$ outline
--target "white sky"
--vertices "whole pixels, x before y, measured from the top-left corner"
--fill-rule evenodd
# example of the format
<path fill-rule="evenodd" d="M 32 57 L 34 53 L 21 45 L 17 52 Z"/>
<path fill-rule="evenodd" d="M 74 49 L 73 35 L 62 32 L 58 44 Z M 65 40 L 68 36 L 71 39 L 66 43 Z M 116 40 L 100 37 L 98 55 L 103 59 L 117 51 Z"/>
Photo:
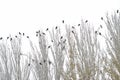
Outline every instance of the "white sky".
<path fill-rule="evenodd" d="M 43 28 L 44 27 L 49 27 L 59 25 L 63 24 L 60 22 L 64 19 L 66 24 L 77 24 L 80 22 L 81 18 L 87 19 L 91 21 L 91 23 L 95 23 L 99 22 L 100 16 L 104 16 L 107 11 L 112 11 L 118 9 L 120 9 L 120 0 L 0 0 L 0 36 L 7 35 L 10 33 L 12 34 L 16 33 L 15 34 L 20 31 L 20 32 L 24 32 L 30 34 L 34 32 L 39 29 Z"/>

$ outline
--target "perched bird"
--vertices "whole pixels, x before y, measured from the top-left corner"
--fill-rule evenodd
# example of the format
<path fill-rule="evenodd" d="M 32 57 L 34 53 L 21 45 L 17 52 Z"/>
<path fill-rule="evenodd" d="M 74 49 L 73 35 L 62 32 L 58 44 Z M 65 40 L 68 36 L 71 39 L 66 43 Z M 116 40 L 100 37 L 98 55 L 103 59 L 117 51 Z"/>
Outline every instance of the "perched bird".
<path fill-rule="evenodd" d="M 117 10 L 117 13 L 119 13 L 119 10 Z"/>
<path fill-rule="evenodd" d="M 62 23 L 64 23 L 64 20 L 62 20 Z"/>
<path fill-rule="evenodd" d="M 101 17 L 101 20 L 103 20 L 103 17 Z"/>

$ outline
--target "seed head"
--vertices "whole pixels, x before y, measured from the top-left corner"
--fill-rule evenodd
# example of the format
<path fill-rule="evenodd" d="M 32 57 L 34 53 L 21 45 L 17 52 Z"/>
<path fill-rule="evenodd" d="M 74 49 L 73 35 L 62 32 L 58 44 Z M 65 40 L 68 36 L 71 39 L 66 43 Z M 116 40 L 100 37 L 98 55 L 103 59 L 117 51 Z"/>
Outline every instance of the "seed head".
<path fill-rule="evenodd" d="M 72 26 L 73 29 L 76 29 L 74 28 L 76 27 Z"/>
<path fill-rule="evenodd" d="M 100 31 L 99 34 L 100 35 L 101 35 Z"/>
<path fill-rule="evenodd" d="M 39 64 L 42 65 L 41 61 Z"/>
<path fill-rule="evenodd" d="M 62 23 L 64 23 L 64 20 L 62 20 Z"/>
<path fill-rule="evenodd" d="M 45 63 L 46 61 L 47 60 L 42 61 Z"/>
<path fill-rule="evenodd" d="M 74 34 L 74 31 L 71 32 Z"/>
<path fill-rule="evenodd" d="M 97 34 L 97 31 L 94 32 Z"/>
<path fill-rule="evenodd" d="M 16 38 L 18 37 L 16 36 L 15 36 Z"/>
<path fill-rule="evenodd" d="M 23 33 L 23 37 L 25 34 L 26 33 Z"/>
<path fill-rule="evenodd" d="M 119 10 L 117 10 L 117 13 L 119 13 Z"/>
<path fill-rule="evenodd" d="M 51 46 L 48 46 L 49 49 Z"/>
<path fill-rule="evenodd" d="M 48 28 L 45 30 L 48 31 Z"/>
<path fill-rule="evenodd" d="M 53 62 L 49 61 L 49 65 Z"/>
<path fill-rule="evenodd" d="M 99 26 L 102 28 L 102 25 Z"/>
<path fill-rule="evenodd" d="M 50 41 L 53 42 L 53 40 Z"/>
<path fill-rule="evenodd" d="M 10 38 L 10 41 L 12 41 L 12 38 Z"/>
<path fill-rule="evenodd" d="M 4 38 L 0 37 L 0 41 L 1 40 Z"/>
<path fill-rule="evenodd" d="M 80 24 L 77 25 L 80 26 Z"/>
<path fill-rule="evenodd" d="M 6 38 L 9 39 L 9 37 Z"/>
<path fill-rule="evenodd" d="M 42 34 L 45 35 L 44 31 Z"/>
<path fill-rule="evenodd" d="M 55 29 L 59 28 L 57 27 L 56 25 Z"/>
<path fill-rule="evenodd" d="M 87 20 L 84 22 L 87 23 L 89 21 Z"/>
<path fill-rule="evenodd" d="M 20 35 L 21 35 L 20 31 L 19 34 Z"/>
<path fill-rule="evenodd" d="M 27 65 L 30 66 L 30 63 Z"/>
<path fill-rule="evenodd" d="M 103 17 L 101 17 L 101 20 L 103 20 Z"/>
<path fill-rule="evenodd" d="M 26 37 L 29 38 L 29 36 Z"/>
<path fill-rule="evenodd" d="M 64 37 L 62 36 L 59 38 L 62 39 Z"/>

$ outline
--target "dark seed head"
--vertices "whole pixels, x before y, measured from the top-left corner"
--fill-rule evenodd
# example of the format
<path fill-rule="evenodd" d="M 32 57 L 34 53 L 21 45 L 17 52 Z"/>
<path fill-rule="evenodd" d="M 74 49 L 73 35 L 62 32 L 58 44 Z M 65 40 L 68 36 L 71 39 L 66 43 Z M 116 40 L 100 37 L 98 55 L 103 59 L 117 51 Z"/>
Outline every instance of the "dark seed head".
<path fill-rule="evenodd" d="M 89 21 L 87 20 L 84 22 L 87 23 Z"/>
<path fill-rule="evenodd" d="M 12 38 L 10 38 L 10 41 L 12 41 Z"/>
<path fill-rule="evenodd" d="M 0 37 L 0 41 L 1 40 L 4 38 Z"/>
<path fill-rule="evenodd" d="M 73 29 L 76 27 L 72 26 Z"/>
<path fill-rule="evenodd" d="M 50 41 L 53 42 L 53 40 Z"/>
<path fill-rule="evenodd" d="M 45 35 L 44 31 L 42 34 Z"/>
<path fill-rule="evenodd" d="M 26 37 L 29 38 L 29 36 Z"/>
<path fill-rule="evenodd" d="M 101 20 L 103 20 L 103 17 L 101 17 Z"/>
<path fill-rule="evenodd" d="M 59 28 L 57 27 L 56 25 L 55 29 Z"/>
<path fill-rule="evenodd" d="M 62 36 L 59 38 L 62 39 L 64 37 Z"/>
<path fill-rule="evenodd" d="M 48 31 L 48 28 L 45 30 Z"/>
<path fill-rule="evenodd" d="M 19 34 L 20 35 L 21 35 L 20 31 Z"/>
<path fill-rule="evenodd" d="M 119 10 L 117 10 L 117 13 L 119 13 Z"/>
<path fill-rule="evenodd" d="M 50 48 L 50 46 L 47 47 Z"/>
<path fill-rule="evenodd" d="M 102 25 L 99 26 L 102 28 Z"/>
<path fill-rule="evenodd" d="M 47 60 L 42 61 L 45 63 L 46 61 Z"/>
<path fill-rule="evenodd" d="M 27 65 L 30 66 L 30 63 Z"/>
<path fill-rule="evenodd" d="M 100 35 L 101 35 L 100 31 L 99 34 Z"/>
<path fill-rule="evenodd" d="M 53 62 L 49 61 L 49 65 Z"/>
<path fill-rule="evenodd" d="M 16 36 L 15 36 L 16 38 L 18 37 Z"/>
<path fill-rule="evenodd" d="M 9 39 L 9 37 L 6 38 Z"/>
<path fill-rule="evenodd" d="M 39 64 L 42 65 L 41 61 Z"/>
<path fill-rule="evenodd" d="M 80 24 L 77 25 L 80 26 Z"/>
<path fill-rule="evenodd" d="M 62 23 L 64 23 L 64 20 L 62 20 Z"/>
<path fill-rule="evenodd" d="M 97 31 L 94 32 L 97 33 Z"/>
<path fill-rule="evenodd" d="M 74 31 L 71 32 L 74 34 Z"/>

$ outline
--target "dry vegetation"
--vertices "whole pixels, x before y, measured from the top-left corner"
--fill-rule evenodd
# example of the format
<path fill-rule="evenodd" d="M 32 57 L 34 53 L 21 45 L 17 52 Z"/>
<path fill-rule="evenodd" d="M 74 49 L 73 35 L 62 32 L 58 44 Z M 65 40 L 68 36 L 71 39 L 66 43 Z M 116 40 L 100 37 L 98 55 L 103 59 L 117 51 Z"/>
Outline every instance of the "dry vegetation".
<path fill-rule="evenodd" d="M 10 36 L 5 39 L 1 37 L 0 40 L 0 80 L 120 80 L 120 43 L 119 45 L 120 39 L 120 14 L 118 10 L 116 10 L 118 11 L 113 13 L 115 14 L 109 15 L 107 14 L 105 18 L 101 17 L 101 19 L 105 24 L 106 31 L 104 35 L 101 31 L 98 31 L 103 28 L 101 24 L 98 30 L 94 30 L 93 26 L 91 25 L 90 24 L 88 20 L 81 20 L 80 24 L 76 26 L 70 26 L 65 24 L 64 20 L 62 22 L 65 26 L 65 32 L 63 36 L 61 28 L 57 26 L 52 28 L 52 31 L 47 28 L 45 32 L 41 31 L 40 30 L 36 32 L 36 36 L 38 39 L 38 47 L 31 41 L 30 37 L 25 35 L 24 33 L 20 33 L 20 32 L 15 36 Z M 26 38 L 30 48 L 30 52 L 26 54 L 22 52 L 22 43 L 24 40 L 24 38 Z M 106 43 L 106 46 L 101 46 L 105 48 L 104 49 L 100 47 L 101 41 L 97 39 L 101 36 L 102 37 L 103 37 Z"/>

